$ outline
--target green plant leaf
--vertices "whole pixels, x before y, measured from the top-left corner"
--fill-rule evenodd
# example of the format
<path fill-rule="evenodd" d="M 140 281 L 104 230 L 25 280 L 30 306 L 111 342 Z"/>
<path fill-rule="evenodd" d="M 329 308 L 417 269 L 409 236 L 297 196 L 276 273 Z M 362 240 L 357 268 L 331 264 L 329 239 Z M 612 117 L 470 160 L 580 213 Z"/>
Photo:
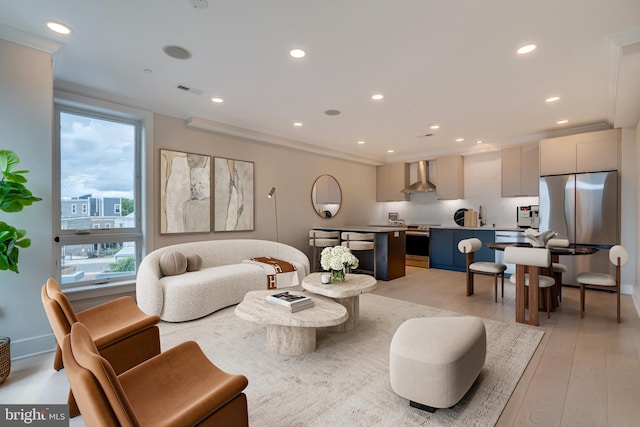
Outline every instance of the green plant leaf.
<path fill-rule="evenodd" d="M 13 170 L 15 166 L 19 163 L 19 158 L 12 150 L 0 150 L 0 210 L 6 212 L 18 212 L 22 211 L 24 207 L 29 205 L 42 199 L 33 195 L 24 184 L 28 181 L 23 175 L 29 172 L 26 170 Z M 18 265 L 20 248 L 27 248 L 32 244 L 31 239 L 25 237 L 27 232 L 23 229 L 18 229 L 4 222 L 0 222 L 0 270 L 9 270 L 19 274 Z"/>

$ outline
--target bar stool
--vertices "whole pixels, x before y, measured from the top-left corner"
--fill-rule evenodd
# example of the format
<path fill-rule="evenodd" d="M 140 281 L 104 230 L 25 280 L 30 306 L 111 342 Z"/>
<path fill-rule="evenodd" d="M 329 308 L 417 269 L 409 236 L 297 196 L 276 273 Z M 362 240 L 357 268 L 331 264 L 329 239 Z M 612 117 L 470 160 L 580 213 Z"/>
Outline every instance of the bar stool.
<path fill-rule="evenodd" d="M 621 266 L 627 263 L 629 258 L 628 253 L 624 247 L 619 245 L 615 245 L 610 248 L 609 253 L 609 259 L 616 267 L 616 277 L 603 273 L 583 272 L 578 274 L 576 279 L 580 286 L 580 317 L 584 318 L 585 298 L 585 290 L 586 286 L 602 289 L 615 289 L 617 300 L 617 323 L 621 323 L 620 314 L 620 280 Z"/>
<path fill-rule="evenodd" d="M 317 271 L 318 269 L 319 261 L 317 256 L 318 250 L 324 249 L 326 247 L 339 246 L 340 242 L 339 238 L 340 234 L 338 231 L 326 231 L 313 229 L 309 231 L 309 244 L 312 248 L 312 254 L 313 262 L 312 271 Z"/>
<path fill-rule="evenodd" d="M 504 298 L 504 273 L 507 268 L 505 264 L 489 262 L 474 262 L 474 252 L 482 248 L 482 242 L 475 238 L 461 240 L 458 245 L 458 250 L 466 255 L 467 287 L 467 296 L 473 295 L 474 291 L 474 274 L 492 275 L 494 278 L 494 299 L 497 304 L 498 298 L 498 277 L 501 276 L 502 298 Z"/>
<path fill-rule="evenodd" d="M 547 310 L 547 317 L 550 318 L 551 296 L 550 288 L 555 286 L 555 281 L 552 277 L 540 275 L 539 268 L 549 268 L 551 263 L 551 257 L 549 248 L 506 247 L 504 258 L 505 262 L 516 264 L 516 274 L 511 276 L 510 281 L 516 284 L 516 321 L 522 323 L 527 323 L 538 327 L 538 293 L 530 291 L 531 285 L 536 284 L 539 289 L 544 289 L 545 293 Z M 529 287 L 528 294 L 529 320 L 525 320 L 525 290 Z M 525 270 L 528 266 L 529 273 L 525 274 Z"/>
<path fill-rule="evenodd" d="M 372 274 L 375 279 L 376 275 L 376 260 L 375 237 L 375 233 L 346 232 L 342 232 L 341 237 L 342 241 L 341 245 L 346 247 L 353 251 L 364 251 L 369 250 L 373 251 L 373 270 L 360 270 Z"/>

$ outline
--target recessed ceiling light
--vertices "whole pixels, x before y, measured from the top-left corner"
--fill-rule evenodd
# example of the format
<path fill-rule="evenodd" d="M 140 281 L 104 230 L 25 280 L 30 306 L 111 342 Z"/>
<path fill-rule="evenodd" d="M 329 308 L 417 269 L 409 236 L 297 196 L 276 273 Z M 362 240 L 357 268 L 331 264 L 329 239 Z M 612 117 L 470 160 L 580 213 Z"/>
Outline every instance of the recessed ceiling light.
<path fill-rule="evenodd" d="M 482 140 L 478 140 L 477 139 L 476 144 L 481 144 L 484 142 Z"/>
<path fill-rule="evenodd" d="M 300 49 L 294 49 L 289 52 L 292 57 L 298 59 L 303 58 L 305 55 L 306 57 L 306 52 L 304 50 Z"/>
<path fill-rule="evenodd" d="M 294 121 L 293 126 L 298 127 L 302 127 L 303 125 L 303 123 L 301 122 L 295 122 Z"/>
<path fill-rule="evenodd" d="M 458 138 L 454 141 L 459 142 L 463 142 L 464 140 L 464 138 Z"/>
<path fill-rule="evenodd" d="M 362 145 L 366 143 L 365 142 L 364 140 L 361 140 L 357 141 L 357 145 L 358 144 Z"/>
<path fill-rule="evenodd" d="M 537 45 L 535 44 L 529 44 L 521 47 L 517 50 L 517 53 L 521 55 L 529 53 L 533 51 L 537 48 Z"/>
<path fill-rule="evenodd" d="M 560 97 L 558 96 L 553 96 L 548 98 L 544 101 L 547 103 L 551 103 L 559 101 Z"/>
<path fill-rule="evenodd" d="M 382 100 L 384 97 L 384 95 L 380 94 L 375 94 L 371 96 L 371 99 L 376 100 Z"/>
<path fill-rule="evenodd" d="M 557 121 L 557 124 L 565 124 L 569 122 L 569 120 L 565 119 Z"/>
<path fill-rule="evenodd" d="M 386 151 L 388 152 L 386 153 L 394 153 L 395 151 L 391 149 Z"/>
<path fill-rule="evenodd" d="M 71 33 L 71 29 L 65 25 L 57 22 L 52 21 L 48 21 L 47 20 L 46 25 L 50 30 L 63 35 L 67 35 Z"/>
<path fill-rule="evenodd" d="M 218 97 L 215 97 L 211 98 L 211 101 L 215 103 L 222 103 L 225 101 L 222 98 Z"/>
<path fill-rule="evenodd" d="M 430 125 L 430 129 L 435 130 L 440 128 L 440 125 L 434 124 L 432 125 Z"/>

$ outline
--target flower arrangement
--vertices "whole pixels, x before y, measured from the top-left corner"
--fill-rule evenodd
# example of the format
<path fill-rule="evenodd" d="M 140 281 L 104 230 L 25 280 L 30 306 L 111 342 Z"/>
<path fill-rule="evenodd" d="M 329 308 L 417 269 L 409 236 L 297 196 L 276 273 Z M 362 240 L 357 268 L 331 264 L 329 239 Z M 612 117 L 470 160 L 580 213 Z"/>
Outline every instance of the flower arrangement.
<path fill-rule="evenodd" d="M 357 268 L 360 260 L 351 253 L 350 249 L 344 246 L 335 246 L 333 247 L 325 247 L 321 253 L 321 265 L 324 270 L 332 271 L 332 280 L 343 281 L 345 280 L 344 271 L 347 268 Z"/>

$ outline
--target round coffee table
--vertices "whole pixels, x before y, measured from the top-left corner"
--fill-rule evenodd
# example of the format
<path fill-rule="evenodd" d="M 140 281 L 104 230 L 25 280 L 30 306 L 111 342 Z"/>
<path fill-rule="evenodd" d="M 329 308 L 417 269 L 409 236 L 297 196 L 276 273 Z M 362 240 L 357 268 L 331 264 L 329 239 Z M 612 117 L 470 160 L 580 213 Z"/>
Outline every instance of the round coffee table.
<path fill-rule="evenodd" d="M 312 296 L 314 306 L 294 313 L 290 313 L 267 302 L 266 297 L 279 291 L 275 290 L 248 291 L 243 301 L 235 308 L 235 314 L 240 318 L 251 322 L 267 324 L 267 347 L 272 352 L 289 355 L 298 355 L 310 353 L 316 351 L 316 328 L 338 325 L 344 322 L 348 318 L 347 309 L 328 298 L 317 295 Z"/>
<path fill-rule="evenodd" d="M 377 282 L 375 278 L 371 276 L 362 274 L 347 274 L 345 282 L 333 282 L 329 284 L 321 284 L 321 273 L 312 273 L 304 278 L 302 282 L 302 287 L 310 292 L 328 297 L 345 307 L 350 317 L 345 322 L 330 329 L 334 331 L 349 331 L 357 327 L 359 320 L 359 295 L 365 293 L 373 291 L 377 288 Z"/>

